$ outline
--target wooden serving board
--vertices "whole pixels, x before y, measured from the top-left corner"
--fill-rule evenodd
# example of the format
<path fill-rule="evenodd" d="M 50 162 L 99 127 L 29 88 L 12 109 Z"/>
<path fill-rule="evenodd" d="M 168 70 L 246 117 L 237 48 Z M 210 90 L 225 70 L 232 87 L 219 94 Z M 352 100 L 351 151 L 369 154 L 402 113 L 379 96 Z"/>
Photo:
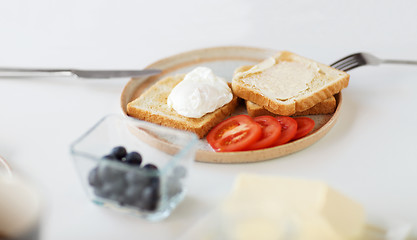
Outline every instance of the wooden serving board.
<path fill-rule="evenodd" d="M 121 105 L 123 112 L 127 115 L 126 110 L 127 104 L 138 97 L 148 88 L 162 78 L 180 73 L 186 73 L 198 66 L 205 66 L 213 69 L 215 74 L 231 82 L 234 70 L 238 67 L 244 65 L 253 65 L 275 54 L 278 50 L 244 47 L 216 47 L 196 50 L 175 55 L 158 61 L 145 68 L 162 69 L 162 74 L 149 77 L 134 78 L 129 81 L 124 88 L 121 97 Z M 252 151 L 231 152 L 221 153 L 213 151 L 205 139 L 201 139 L 198 144 L 198 150 L 196 154 L 196 161 L 215 163 L 241 163 L 262 161 L 276 158 L 290 154 L 303 149 L 311 145 L 323 137 L 334 125 L 338 118 L 342 102 L 342 95 L 340 93 L 335 96 L 337 104 L 334 114 L 320 115 L 313 115 L 309 116 L 315 121 L 316 125 L 311 134 L 298 140 L 276 147 Z M 163 140 L 153 139 L 159 142 L 158 144 L 163 150 L 173 144 Z M 241 106 L 236 110 L 234 114 L 241 114 L 247 111 Z"/>

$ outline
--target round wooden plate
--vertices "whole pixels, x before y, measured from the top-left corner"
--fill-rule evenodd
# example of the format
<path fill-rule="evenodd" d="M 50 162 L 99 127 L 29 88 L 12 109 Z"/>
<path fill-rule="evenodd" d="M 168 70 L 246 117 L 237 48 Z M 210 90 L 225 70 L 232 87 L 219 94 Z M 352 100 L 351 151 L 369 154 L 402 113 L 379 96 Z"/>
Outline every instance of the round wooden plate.
<path fill-rule="evenodd" d="M 275 54 L 278 50 L 247 47 L 219 47 L 200 49 L 179 54 L 159 60 L 145 68 L 161 69 L 163 73 L 149 77 L 134 78 L 129 81 L 124 88 L 121 97 L 121 105 L 123 112 L 127 115 L 126 110 L 127 104 L 131 101 L 135 99 L 150 86 L 162 78 L 170 75 L 174 75 L 178 73 L 186 73 L 198 66 L 203 66 L 210 67 L 219 76 L 231 81 L 235 69 L 240 66 L 245 65 L 253 65 Z M 342 99 L 341 93 L 335 95 L 337 103 L 336 111 L 332 114 L 326 115 L 313 115 L 309 116 L 315 121 L 316 125 L 312 132 L 307 136 L 298 140 L 276 147 L 252 151 L 230 152 L 214 152 L 210 147 L 205 139 L 201 139 L 198 145 L 199 149 L 196 154 L 196 161 L 216 163 L 237 163 L 262 161 L 276 158 L 290 154 L 303 149 L 313 144 L 325 135 L 334 125 L 339 115 Z M 235 114 L 240 114 L 246 111 L 241 107 L 236 110 Z M 167 143 L 165 141 L 161 141 L 162 145 Z"/>

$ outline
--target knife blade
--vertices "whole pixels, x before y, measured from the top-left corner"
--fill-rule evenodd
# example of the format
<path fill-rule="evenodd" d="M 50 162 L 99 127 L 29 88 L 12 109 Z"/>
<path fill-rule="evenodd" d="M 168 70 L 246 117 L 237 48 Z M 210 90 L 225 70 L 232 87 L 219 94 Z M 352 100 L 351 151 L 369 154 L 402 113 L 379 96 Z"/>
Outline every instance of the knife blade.
<path fill-rule="evenodd" d="M 73 69 L 46 69 L 24 68 L 0 68 L 0 78 L 25 78 L 48 77 L 66 77 L 73 76 L 81 78 L 90 79 L 115 78 L 135 77 L 144 76 L 149 76 L 161 73 L 162 71 L 158 69 L 129 70 L 95 70 Z"/>

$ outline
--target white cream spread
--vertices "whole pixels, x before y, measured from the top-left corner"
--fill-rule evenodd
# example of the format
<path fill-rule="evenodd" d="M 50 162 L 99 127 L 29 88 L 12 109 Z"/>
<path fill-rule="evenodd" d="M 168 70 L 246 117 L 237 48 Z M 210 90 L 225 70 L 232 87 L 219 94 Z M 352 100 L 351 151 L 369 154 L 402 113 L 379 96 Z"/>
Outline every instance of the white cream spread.
<path fill-rule="evenodd" d="M 317 70 L 305 65 L 306 64 L 295 62 L 289 62 L 285 61 L 275 65 L 275 58 L 274 61 L 267 59 L 249 70 L 245 73 L 255 73 L 260 72 L 258 76 L 253 76 L 246 79 L 245 81 L 260 90 L 268 97 L 283 100 L 289 99 L 308 89 L 308 85 L 316 76 Z M 262 78 L 262 82 L 258 80 Z"/>
<path fill-rule="evenodd" d="M 186 75 L 182 81 L 174 87 L 167 99 L 167 104 L 175 110 L 179 114 L 186 117 L 195 118 L 200 118 L 206 114 L 214 111 L 228 103 L 233 99 L 232 91 L 225 80 L 215 75 L 211 69 L 206 67 L 197 67 Z"/>
<path fill-rule="evenodd" d="M 270 57 L 255 65 L 245 73 L 255 73 L 260 72 L 266 69 L 271 67 L 276 64 L 276 61 L 274 57 Z"/>

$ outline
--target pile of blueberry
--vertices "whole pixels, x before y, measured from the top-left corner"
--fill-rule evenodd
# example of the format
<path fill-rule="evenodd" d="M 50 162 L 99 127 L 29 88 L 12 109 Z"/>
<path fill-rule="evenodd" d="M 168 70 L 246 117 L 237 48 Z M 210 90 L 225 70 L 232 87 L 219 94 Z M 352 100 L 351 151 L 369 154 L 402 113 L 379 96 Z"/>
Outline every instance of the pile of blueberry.
<path fill-rule="evenodd" d="M 111 153 L 103 157 L 104 161 L 100 161 L 97 166 L 90 171 L 88 177 L 88 181 L 94 190 L 94 194 L 102 198 L 110 199 L 117 202 L 123 206 L 128 206 L 138 208 L 147 211 L 154 211 L 157 207 L 160 197 L 160 179 L 157 173 L 160 170 L 154 165 L 149 163 L 141 167 L 142 161 L 142 156 L 137 152 L 127 152 L 125 147 L 119 146 L 112 149 Z M 167 178 L 167 191 L 168 197 L 174 196 L 182 191 L 181 179 L 185 177 L 186 173 L 186 169 L 178 165 Z M 121 167 L 116 164 L 111 164 L 111 161 L 117 161 L 130 167 Z M 148 174 L 153 171 L 156 174 Z M 141 168 L 138 172 L 137 168 Z"/>

